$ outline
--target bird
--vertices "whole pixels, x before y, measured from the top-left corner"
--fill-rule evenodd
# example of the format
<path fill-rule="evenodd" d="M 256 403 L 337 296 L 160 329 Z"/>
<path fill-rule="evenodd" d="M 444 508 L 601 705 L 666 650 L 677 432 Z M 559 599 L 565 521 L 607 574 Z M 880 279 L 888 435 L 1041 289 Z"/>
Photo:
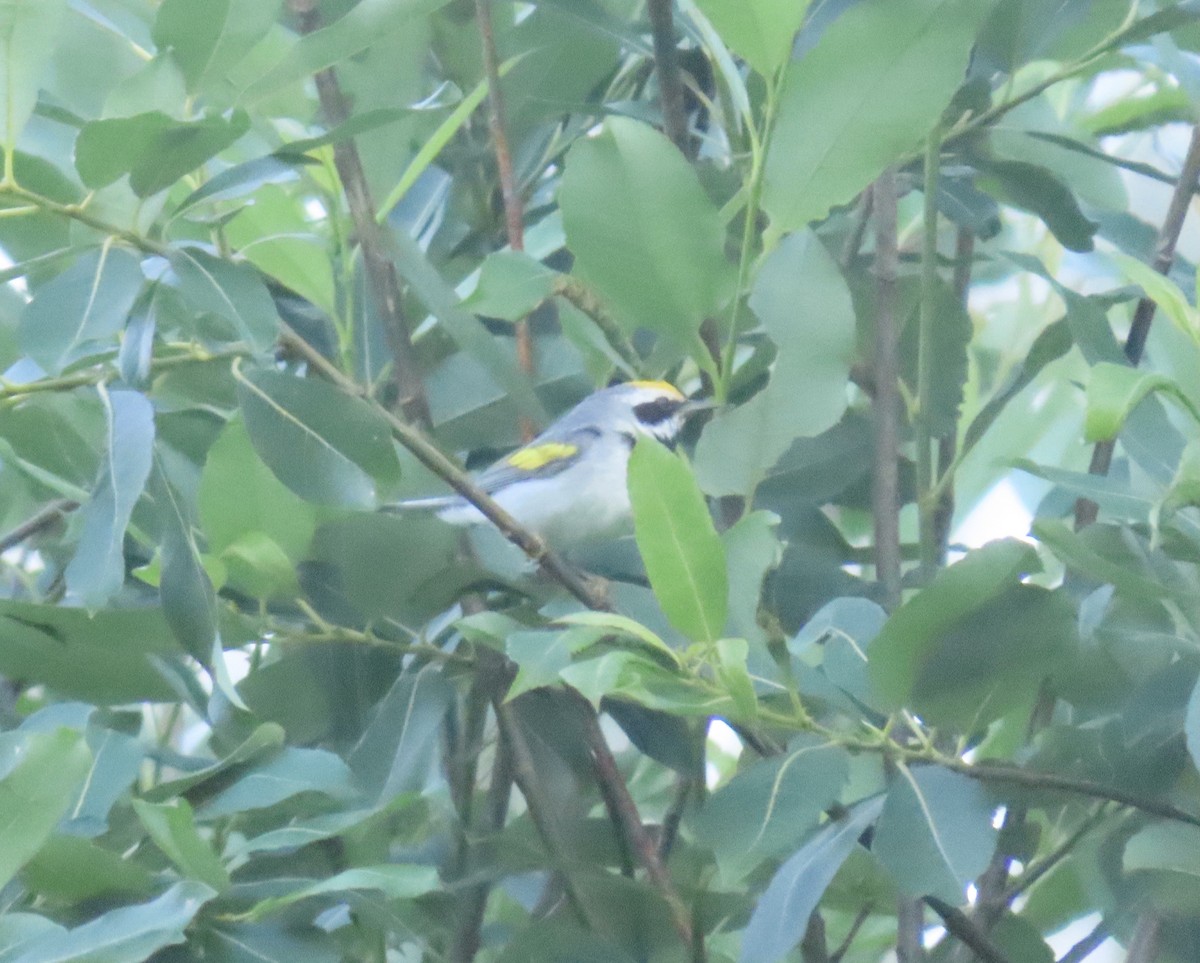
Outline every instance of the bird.
<path fill-rule="evenodd" d="M 688 417 L 711 404 L 689 398 L 667 381 L 630 381 L 599 389 L 579 402 L 531 441 L 489 466 L 474 481 L 522 526 L 555 546 L 571 546 L 623 532 L 632 517 L 626 477 L 630 454 L 638 439 L 645 435 L 673 448 Z M 388 511 L 428 510 L 448 523 L 462 527 L 485 523 L 485 515 L 459 494 L 406 500 L 387 507 Z"/>

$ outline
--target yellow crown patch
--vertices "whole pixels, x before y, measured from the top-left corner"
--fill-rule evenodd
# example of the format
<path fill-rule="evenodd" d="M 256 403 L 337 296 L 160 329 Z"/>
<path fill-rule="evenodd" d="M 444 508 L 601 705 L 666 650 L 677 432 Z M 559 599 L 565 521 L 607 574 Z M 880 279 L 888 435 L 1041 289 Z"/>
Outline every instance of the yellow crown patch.
<path fill-rule="evenodd" d="M 550 442 L 521 449 L 511 454 L 506 460 L 509 465 L 524 471 L 535 471 L 549 464 L 572 457 L 579 451 L 576 445 L 565 443 Z"/>
<path fill-rule="evenodd" d="M 684 396 L 675 386 L 667 382 L 659 380 L 640 380 L 627 383 L 635 387 L 662 391 L 671 396 L 682 400 Z"/>

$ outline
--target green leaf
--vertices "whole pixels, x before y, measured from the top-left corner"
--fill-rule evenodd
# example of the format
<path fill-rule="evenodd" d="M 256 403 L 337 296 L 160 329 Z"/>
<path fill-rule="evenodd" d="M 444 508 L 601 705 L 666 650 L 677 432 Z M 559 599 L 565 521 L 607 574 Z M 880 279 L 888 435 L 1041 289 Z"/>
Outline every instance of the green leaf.
<path fill-rule="evenodd" d="M 40 896 L 69 903 L 78 903 L 99 898 L 112 898 L 117 895 L 144 897 L 157 888 L 154 877 L 140 865 L 94 843 L 76 836 L 55 835 L 50 837 L 37 854 L 24 868 L 21 875 L 26 886 Z M 0 931 L 0 947 L 8 946 Z M 0 949 L 0 963 L 6 963 L 4 952 Z"/>
<path fill-rule="evenodd" d="M 272 346 L 278 333 L 279 318 L 275 305 L 257 272 L 250 266 L 215 257 L 198 249 L 185 247 L 171 250 L 170 261 L 181 293 L 193 310 L 220 318 L 231 326 L 231 334 L 254 349 L 265 350 Z"/>
<path fill-rule="evenodd" d="M 141 963 L 158 949 L 185 941 L 184 929 L 204 904 L 216 895 L 208 886 L 194 880 L 187 880 L 176 884 L 156 899 L 148 903 L 111 910 L 90 922 L 67 931 L 57 930 L 31 939 L 11 963 Z"/>
<path fill-rule="evenodd" d="M 845 751 L 814 736 L 801 736 L 791 742 L 784 754 L 755 763 L 739 772 L 731 781 L 710 796 L 690 824 L 698 842 L 712 849 L 725 884 L 736 884 L 765 860 L 794 849 L 816 825 L 824 810 L 837 800 L 849 774 L 849 761 Z"/>
<path fill-rule="evenodd" d="M 176 779 L 161 782 L 144 793 L 143 798 L 155 802 L 166 801 L 186 793 L 191 795 L 196 789 L 216 780 L 223 786 L 228 781 L 226 774 L 277 753 L 284 743 L 285 733 L 281 726 L 270 721 L 261 724 L 242 742 L 221 758 L 190 772 Z"/>
<path fill-rule="evenodd" d="M 229 876 L 212 846 L 201 837 L 196 827 L 192 809 L 185 799 L 179 798 L 159 805 L 138 799 L 133 800 L 133 807 L 144 828 L 157 845 L 186 877 L 197 879 L 219 892 L 229 886 Z"/>
<path fill-rule="evenodd" d="M 74 264 L 51 281 L 38 288 L 33 299 L 21 314 L 20 329 L 20 347 L 49 373 L 58 374 L 69 364 L 98 350 L 116 347 L 115 337 L 124 326 L 141 290 L 144 281 L 138 259 L 124 248 L 106 245 L 79 258 Z"/>
<path fill-rule="evenodd" d="M 265 900 L 257 904 L 247 912 L 246 918 L 256 920 L 301 900 L 319 895 L 356 890 L 367 890 L 380 893 L 387 900 L 416 898 L 442 888 L 437 870 L 430 866 L 390 864 L 353 868 L 299 889 L 286 895 Z"/>
<path fill-rule="evenodd" d="M 82 734 L 74 730 L 62 728 L 48 733 L 12 734 L 6 738 L 21 740 L 15 748 L 19 755 L 15 764 L 0 780 L 0 886 L 6 885 L 21 867 L 36 854 L 70 806 L 76 792 L 89 770 L 91 755 Z"/>
<path fill-rule="evenodd" d="M 696 641 L 713 641 L 721 635 L 728 612 L 728 582 L 724 546 L 715 530 L 707 506 L 685 461 L 652 439 L 644 436 L 635 445 L 629 459 L 628 482 L 637 542 L 653 590 L 670 622 L 683 634 Z"/>
<path fill-rule="evenodd" d="M 575 256 L 577 270 L 596 287 L 629 329 L 644 328 L 688 346 L 700 323 L 731 294 L 732 270 L 724 255 L 724 230 L 718 211 L 705 194 L 692 167 L 664 136 L 643 123 L 611 116 L 598 135 L 577 141 L 568 154 L 559 197 L 568 246 Z"/>
<path fill-rule="evenodd" d="M 116 801 L 127 791 L 137 778 L 144 756 L 142 744 L 138 739 L 112 729 L 89 725 L 86 734 L 87 743 L 92 756 L 91 765 L 77 798 L 73 801 L 59 830 L 85 836 L 98 836 L 108 828 L 109 813 Z"/>
<path fill-rule="evenodd" d="M 142 393 L 125 390 L 101 393 L 108 421 L 108 434 L 105 458 L 97 485 L 90 500 L 81 510 L 82 526 L 75 554 L 65 572 L 68 591 L 90 608 L 99 608 L 122 587 L 125 577 L 124 537 L 134 506 L 140 498 L 151 468 L 155 428 L 153 406 Z"/>
<path fill-rule="evenodd" d="M 282 549 L 291 560 L 298 561 L 304 557 L 312 540 L 316 525 L 315 509 L 283 485 L 257 455 L 241 419 L 233 419 L 222 431 L 208 451 L 200 481 L 198 496 L 198 508 L 209 551 L 219 554 L 251 533 L 261 533 Z"/>
<path fill-rule="evenodd" d="M 1093 366 L 1087 388 L 1087 407 L 1084 438 L 1090 443 L 1115 438 L 1135 408 L 1151 393 L 1162 392 L 1176 399 L 1196 422 L 1200 424 L 1200 412 L 1177 382 L 1167 376 L 1118 364 L 1102 362 Z"/>
<path fill-rule="evenodd" d="M 102 704 L 148 701 L 172 701 L 177 695 L 152 663 L 151 657 L 179 654 L 179 647 L 161 613 L 155 609 L 114 610 L 90 613 L 83 609 L 0 600 L 0 674 L 30 682 L 41 682 L 62 694 Z"/>
<path fill-rule="evenodd" d="M 1125 277 L 1131 282 L 1141 287 L 1145 293 L 1168 317 L 1170 321 L 1194 342 L 1200 343 L 1200 312 L 1189 303 L 1186 295 L 1172 280 L 1135 258 L 1117 253 L 1109 255 Z"/>
<path fill-rule="evenodd" d="M 313 303 L 329 316 L 337 316 L 338 310 L 334 289 L 333 271 L 325 240 L 318 234 L 303 208 L 303 198 L 290 196 L 284 189 L 275 185 L 267 185 L 256 191 L 253 199 L 225 227 L 229 240 L 248 261 L 264 273 Z"/>
<path fill-rule="evenodd" d="M 789 59 L 795 36 L 803 21 L 809 5 L 808 0 L 698 0 L 698 6 L 711 21 L 730 48 L 762 75 L 769 78 Z"/>
<path fill-rule="evenodd" d="M 1200 908 L 1200 833 L 1200 828 L 1186 824 L 1162 821 L 1141 828 L 1125 845 L 1123 856 L 1123 869 L 1157 906 L 1170 911 L 1193 916 Z"/>
<path fill-rule="evenodd" d="M 525 317 L 552 294 L 556 273 L 524 252 L 506 250 L 489 254 L 481 264 L 478 280 L 472 293 L 464 300 L 463 305 L 475 314 L 503 319 L 515 322 Z"/>
<path fill-rule="evenodd" d="M 992 824 L 994 807 L 978 782 L 964 775 L 932 766 L 912 770 L 901 764 L 887 796 L 871 848 L 902 891 L 915 896 L 934 896 L 956 907 L 965 901 L 965 888 L 986 869 L 994 849 L 997 834 Z"/>
<path fill-rule="evenodd" d="M 505 639 L 505 655 L 517 665 L 518 670 L 505 696 L 506 701 L 513 699 L 527 691 L 559 683 L 561 671 L 571 664 L 574 653 L 594 644 L 604 635 L 603 629 L 577 627 L 555 632 L 535 631 L 513 632 Z"/>
<path fill-rule="evenodd" d="M 725 548 L 729 578 L 729 599 L 727 620 L 723 634 L 747 639 L 753 642 L 765 643 L 767 638 L 758 620 L 759 606 L 764 580 L 770 571 L 777 567 L 782 557 L 782 546 L 775 530 L 780 522 L 780 517 L 768 511 L 755 511 L 744 516 L 721 534 Z"/>
<path fill-rule="evenodd" d="M 161 569 L 159 589 L 163 613 L 176 637 L 184 648 L 201 663 L 208 664 L 218 633 L 216 593 L 201 560 L 188 507 L 166 476 L 162 460 L 156 456 L 149 487 L 161 522 Z"/>
<path fill-rule="evenodd" d="M 838 870 L 858 844 L 859 837 L 877 818 L 883 805 L 883 798 L 877 798 L 858 803 L 844 819 L 829 821 L 780 866 L 755 907 L 743 936 L 739 963 L 777 963 L 789 954 L 805 933 L 811 915 Z"/>
<path fill-rule="evenodd" d="M 161 50 L 169 50 L 186 78 L 189 94 L 208 86 L 226 82 L 227 71 L 264 37 L 276 20 L 281 4 L 280 0 L 212 0 L 202 5 L 185 0 L 165 0 L 158 8 L 152 31 L 153 42 Z"/>
<path fill-rule="evenodd" d="M 443 720 L 454 696 L 454 689 L 443 676 L 428 666 L 418 672 L 406 672 L 399 676 L 376 710 L 375 717 L 349 756 L 349 762 L 360 784 L 373 796 L 385 799 L 401 793 L 422 791 L 436 764 L 436 754 Z"/>
<path fill-rule="evenodd" d="M 137 196 L 145 198 L 168 188 L 242 137 L 250 128 L 249 116 L 243 111 L 234 112 L 229 119 L 212 116 L 189 122 L 181 122 L 158 110 L 129 117 L 90 121 L 82 128 L 76 142 L 75 163 L 83 184 L 93 189 L 108 186 L 128 173 L 130 187 Z"/>
<path fill-rule="evenodd" d="M 9 150 L 15 150 L 18 135 L 34 111 L 41 79 L 51 63 L 53 51 L 64 19 L 66 0 L 5 0 L 0 5 L 0 62 L 5 66 L 0 72 L 0 145 Z"/>
<path fill-rule="evenodd" d="M 1020 575 L 1040 568 L 1033 547 L 1015 539 L 1005 539 L 979 548 L 937 575 L 933 581 L 894 612 L 870 647 L 870 685 L 881 705 L 888 708 L 911 706 L 932 723 L 957 725 L 969 731 L 1032 699 L 1041 677 L 1065 657 L 1074 643 L 1074 609 L 1060 593 L 1020 583 Z"/>
<path fill-rule="evenodd" d="M 1003 202 L 1037 215 L 1064 246 L 1070 250 L 1085 252 L 1094 249 L 1093 237 L 1099 226 L 1083 214 L 1071 189 L 1047 168 L 1021 161 L 990 160 L 981 164 L 981 176 L 978 181 L 979 185 Z"/>
<path fill-rule="evenodd" d="M 386 422 L 362 400 L 351 397 L 326 382 L 300 378 L 279 372 L 259 369 L 244 373 L 237 369 L 238 393 L 248 434 L 259 455 L 280 481 L 301 497 L 317 503 L 369 509 L 377 505 L 376 478 L 389 483 L 398 477 L 399 466 Z"/>
<path fill-rule="evenodd" d="M 779 351 L 767 387 L 737 409 L 719 412 L 705 428 L 696 450 L 696 473 L 702 488 L 710 495 L 749 495 L 797 438 L 815 436 L 835 425 L 846 409 L 846 385 L 856 346 L 856 321 L 849 291 L 838 268 L 814 233 L 807 230 L 791 234 L 769 257 L 760 270 L 748 303 L 766 328 Z"/>
<path fill-rule="evenodd" d="M 210 819 L 251 810 L 265 809 L 300 793 L 315 792 L 339 799 L 352 798 L 356 793 L 351 771 L 339 757 L 325 750 L 286 747 L 266 761 L 254 767 L 202 805 L 198 811 L 202 818 Z"/>
<path fill-rule="evenodd" d="M 445 4 L 447 0 L 363 0 L 327 26 L 306 35 L 287 46 L 285 56 L 268 71 L 255 79 L 239 96 L 243 103 L 258 101 L 289 85 L 308 80 L 312 75 L 355 55 L 386 38 L 394 31 L 413 27 L 414 23 Z M 233 6 L 242 0 L 220 0 Z"/>
<path fill-rule="evenodd" d="M 763 204 L 777 233 L 802 227 L 825 216 L 831 207 L 848 202 L 890 164 L 919 146 L 964 78 L 975 34 L 990 5 L 969 0 L 919 0 L 901 5 L 873 0 L 853 5 L 827 28 L 814 49 L 788 67 L 765 171 Z"/>
<path fill-rule="evenodd" d="M 640 642 L 652 653 L 659 653 L 676 665 L 681 665 L 679 656 L 656 634 L 635 620 L 615 613 L 596 611 L 586 611 L 558 617 L 555 621 L 563 624 L 604 629 Z"/>

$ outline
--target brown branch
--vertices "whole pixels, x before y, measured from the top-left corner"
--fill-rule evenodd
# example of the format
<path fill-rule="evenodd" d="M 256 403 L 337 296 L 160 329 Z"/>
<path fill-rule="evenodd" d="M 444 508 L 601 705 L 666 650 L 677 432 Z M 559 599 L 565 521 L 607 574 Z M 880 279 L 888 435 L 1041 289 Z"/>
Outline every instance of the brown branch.
<path fill-rule="evenodd" d="M 1167 275 L 1174 261 L 1176 245 L 1200 176 L 1200 124 L 1193 128 L 1190 143 L 1179 178 L 1157 240 L 1152 268 L 1162 275 Z M 1136 367 L 1141 360 L 1156 308 L 1155 302 L 1148 295 L 1138 301 L 1123 352 L 1130 363 Z M 1093 451 L 1088 473 L 1102 476 L 1108 474 L 1115 447 L 1115 438 L 1097 443 Z M 1079 530 L 1095 522 L 1098 515 L 1098 504 L 1090 499 L 1080 498 L 1075 503 L 1075 529 Z"/>
<path fill-rule="evenodd" d="M 896 289 L 899 263 L 897 245 L 897 197 L 894 171 L 888 170 L 877 180 L 872 191 L 876 233 L 875 270 L 878 288 L 874 343 L 875 393 L 873 402 L 875 450 L 872 495 L 877 580 L 882 584 L 885 607 L 891 611 L 899 605 L 901 590 L 901 561 L 899 535 L 899 447 L 900 415 L 898 329 L 896 313 Z"/>
<path fill-rule="evenodd" d="M 921 963 L 925 958 L 923 943 L 924 914 L 921 900 L 909 897 L 901 897 L 897 903 L 897 921 L 896 956 L 898 963 Z"/>
<path fill-rule="evenodd" d="M 567 275 L 561 275 L 553 281 L 552 294 L 561 297 L 589 317 L 601 332 L 609 346 L 636 375 L 641 369 L 641 360 L 628 336 L 592 290 L 580 279 Z"/>
<path fill-rule="evenodd" d="M 1089 933 L 1073 946 L 1059 959 L 1057 963 L 1083 963 L 1109 936 L 1109 928 L 1106 920 L 1101 919 Z"/>
<path fill-rule="evenodd" d="M 830 963 L 840 963 L 849 950 L 862 927 L 870 917 L 874 907 L 873 903 L 868 902 L 862 906 L 841 943 L 830 956 Z"/>
<path fill-rule="evenodd" d="M 933 897 L 925 897 L 923 901 L 941 918 L 947 931 L 972 950 L 981 959 L 987 963 L 1013 963 L 965 913 Z"/>
<path fill-rule="evenodd" d="M 692 947 L 693 933 L 691 915 L 678 893 L 660 855 L 656 844 L 644 827 L 638 810 L 600 728 L 598 719 L 590 704 L 581 696 L 577 696 L 582 708 L 583 733 L 585 742 L 591 755 L 597 778 L 604 788 L 603 795 L 613 818 L 622 828 L 626 843 L 644 869 L 650 882 L 668 904 L 676 931 L 686 946 Z"/>
<path fill-rule="evenodd" d="M 396 269 L 388 255 L 381 228 L 375 219 L 375 206 L 356 145 L 351 137 L 333 143 L 334 160 L 356 230 L 365 270 L 370 280 L 393 355 L 393 379 L 397 387 L 399 408 L 409 422 L 428 428 L 431 423 L 427 397 L 414 354 L 408 325 L 404 314 L 401 289 Z M 336 127 L 347 120 L 349 111 L 335 71 L 330 67 L 313 74 L 321 108 L 330 127 Z M 321 27 L 321 17 L 316 0 L 288 0 L 289 8 L 296 18 L 300 34 L 310 34 Z"/>
<path fill-rule="evenodd" d="M 63 498 L 50 502 L 28 519 L 16 526 L 8 532 L 0 536 L 0 555 L 50 526 L 64 515 L 78 508 L 79 502 Z"/>
<path fill-rule="evenodd" d="M 672 0 L 647 0 L 647 11 L 651 25 L 656 72 L 658 77 L 664 131 L 681 152 L 688 156 L 688 135 L 683 90 L 678 62 L 672 7 Z"/>
<path fill-rule="evenodd" d="M 524 251 L 523 218 L 523 205 L 516 183 L 511 151 L 505 125 L 504 100 L 500 81 L 499 64 L 493 26 L 490 0 L 475 0 L 476 18 L 480 32 L 489 104 L 489 127 L 496 161 L 508 243 L 513 251 Z M 536 371 L 531 330 L 527 319 L 522 319 L 515 324 L 516 353 L 519 366 L 526 375 L 533 376 Z M 536 427 L 526 419 L 522 419 L 522 434 L 527 442 L 536 434 Z"/>
<path fill-rule="evenodd" d="M 388 424 L 395 438 L 424 465 L 473 505 L 510 541 L 583 604 L 595 610 L 605 610 L 608 606 L 606 598 L 583 576 L 560 559 L 542 539 L 522 526 L 416 428 L 404 421 L 372 398 L 369 391 L 344 374 L 285 323 L 281 323 L 281 342 L 302 356 L 310 366 L 345 393 L 361 398 L 371 405 Z"/>

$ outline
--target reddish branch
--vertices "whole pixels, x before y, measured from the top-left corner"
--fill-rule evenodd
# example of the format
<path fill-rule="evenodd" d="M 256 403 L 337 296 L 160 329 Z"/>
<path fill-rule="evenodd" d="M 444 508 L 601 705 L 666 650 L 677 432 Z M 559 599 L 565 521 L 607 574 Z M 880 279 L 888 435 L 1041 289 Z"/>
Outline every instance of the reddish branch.
<path fill-rule="evenodd" d="M 334 160 L 356 230 L 365 268 L 381 314 L 385 320 L 385 327 L 393 355 L 393 378 L 398 391 L 400 408 L 409 422 L 426 427 L 430 425 L 429 408 L 404 313 L 400 283 L 394 266 L 388 255 L 380 227 L 375 220 L 375 206 L 356 145 L 350 137 L 334 143 Z M 349 113 L 335 70 L 331 67 L 317 72 L 314 77 L 320 104 L 328 124 L 333 127 L 345 122 Z M 307 35 L 321 27 L 321 16 L 315 0 L 289 0 L 289 8 L 296 17 L 299 31 Z"/>
<path fill-rule="evenodd" d="M 651 25 L 655 63 L 660 92 L 660 99 L 664 131 L 682 152 L 687 156 L 687 125 L 682 82 L 678 62 L 672 7 L 672 0 L 648 0 L 647 10 Z"/>

